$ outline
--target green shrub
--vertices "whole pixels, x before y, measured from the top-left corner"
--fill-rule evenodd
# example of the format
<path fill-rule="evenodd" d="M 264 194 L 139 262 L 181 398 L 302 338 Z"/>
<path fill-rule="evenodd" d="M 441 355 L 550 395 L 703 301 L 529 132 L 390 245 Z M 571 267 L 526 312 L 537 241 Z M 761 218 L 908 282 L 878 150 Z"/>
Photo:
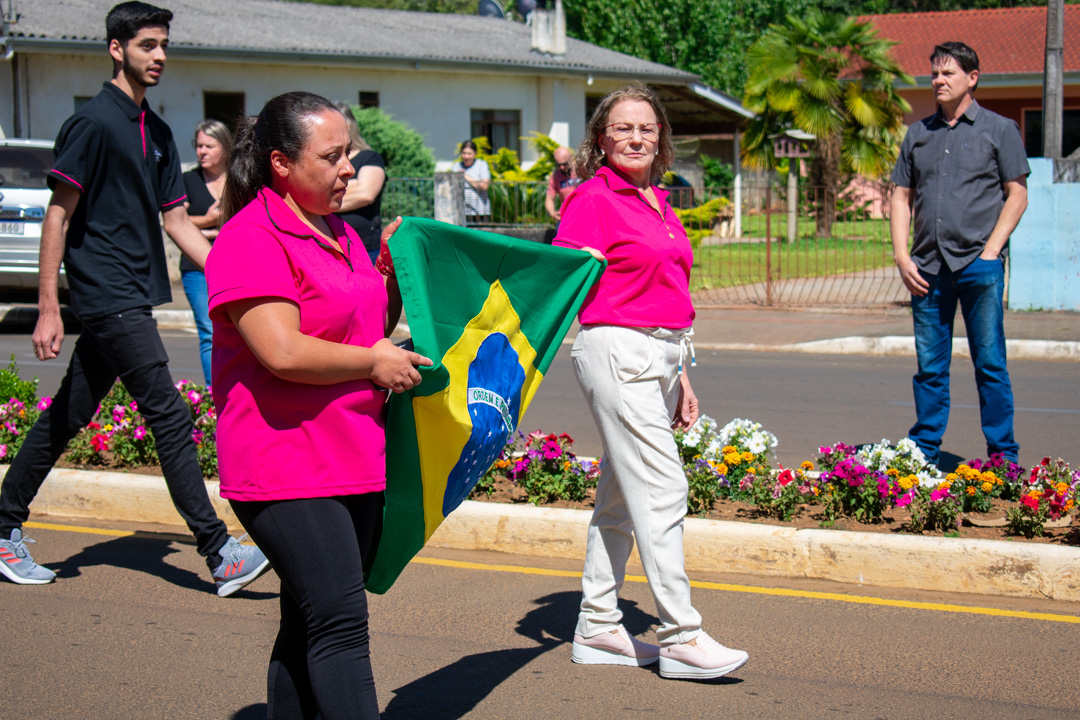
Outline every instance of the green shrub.
<path fill-rule="evenodd" d="M 23 380 L 18 373 L 14 353 L 10 357 L 10 363 L 6 368 L 0 369 L 0 401 L 5 401 L 14 398 L 26 405 L 34 405 L 37 395 L 37 386 L 39 381 L 36 377 L 32 380 Z"/>
<path fill-rule="evenodd" d="M 430 177 L 434 171 L 435 159 L 432 150 L 424 145 L 424 137 L 403 122 L 395 120 L 388 114 L 378 108 L 366 108 L 352 107 L 362 137 L 384 160 L 387 177 Z"/>

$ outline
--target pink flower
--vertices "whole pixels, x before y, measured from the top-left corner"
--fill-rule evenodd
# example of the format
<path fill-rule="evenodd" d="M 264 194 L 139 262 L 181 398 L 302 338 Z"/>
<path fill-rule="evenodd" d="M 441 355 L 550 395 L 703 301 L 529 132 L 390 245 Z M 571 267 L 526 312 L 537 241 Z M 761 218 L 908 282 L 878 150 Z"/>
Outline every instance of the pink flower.
<path fill-rule="evenodd" d="M 195 429 L 192 434 L 192 438 L 195 444 L 198 445 L 202 443 L 203 437 L 203 433 L 201 430 Z"/>
<path fill-rule="evenodd" d="M 114 421 L 118 423 L 122 420 L 126 413 L 126 408 L 122 405 L 116 405 L 113 409 L 112 413 Z"/>
<path fill-rule="evenodd" d="M 189 401 L 192 405 L 198 405 L 202 398 L 200 394 L 193 390 L 189 391 L 187 396 Z"/>
<path fill-rule="evenodd" d="M 0 444 L 0 458 L 5 458 L 8 453 L 8 448 L 7 444 Z"/>
<path fill-rule="evenodd" d="M 556 442 L 549 440 L 544 443 L 542 449 L 543 457 L 547 460 L 554 460 L 559 458 L 562 454 L 562 447 Z"/>
<path fill-rule="evenodd" d="M 951 494 L 948 488 L 940 488 L 932 491 L 930 498 L 932 502 L 936 502 L 951 497 Z"/>
<path fill-rule="evenodd" d="M 47 409 L 51 406 L 52 399 L 51 396 L 43 396 L 38 402 L 36 406 L 38 411 L 43 411 Z"/>
<path fill-rule="evenodd" d="M 10 433 L 15 436 L 19 436 L 19 429 L 11 422 L 9 421 L 4 423 L 4 428 Z"/>
<path fill-rule="evenodd" d="M 914 490 L 912 490 L 896 498 L 896 507 L 905 507 L 911 504 L 914 498 Z"/>
<path fill-rule="evenodd" d="M 128 406 L 131 410 L 133 412 L 137 412 L 138 410 L 137 402 L 133 400 Z"/>
<path fill-rule="evenodd" d="M 148 432 L 144 426 L 138 426 L 134 432 L 134 438 L 137 440 L 143 440 Z"/>

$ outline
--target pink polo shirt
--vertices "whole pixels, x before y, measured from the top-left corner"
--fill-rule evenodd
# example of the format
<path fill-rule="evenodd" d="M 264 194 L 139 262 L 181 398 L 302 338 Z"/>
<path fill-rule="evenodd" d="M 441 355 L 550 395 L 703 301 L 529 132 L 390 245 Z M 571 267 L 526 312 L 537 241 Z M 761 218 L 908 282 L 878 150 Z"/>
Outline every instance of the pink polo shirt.
<path fill-rule="evenodd" d="M 385 397 L 368 379 L 321 386 L 286 381 L 274 375 L 258 360 L 227 315 L 226 306 L 233 301 L 257 297 L 283 298 L 300 306 L 301 333 L 337 343 L 369 347 L 382 338 L 387 297 L 382 278 L 373 267 L 357 234 L 333 214 L 326 218 L 340 246 L 347 252 L 352 268 L 343 256 L 321 244 L 278 194 L 264 187 L 256 198 L 225 224 L 213 245 L 206 267 L 213 327 L 212 386 L 218 417 L 217 437 L 222 498 L 246 501 L 276 500 L 380 492 L 385 486 L 385 437 L 382 410 Z"/>
<path fill-rule="evenodd" d="M 603 166 L 592 179 L 580 184 L 564 205 L 555 245 L 577 248 L 591 247 L 606 255 L 609 264 L 586 298 L 578 315 L 582 325 L 608 325 L 680 329 L 692 327 L 695 314 L 689 292 L 689 277 L 693 259 L 691 246 L 681 223 L 667 201 L 668 192 L 654 186 L 653 190 L 663 211 L 662 215 L 652 208 L 636 189 L 611 169 Z"/>

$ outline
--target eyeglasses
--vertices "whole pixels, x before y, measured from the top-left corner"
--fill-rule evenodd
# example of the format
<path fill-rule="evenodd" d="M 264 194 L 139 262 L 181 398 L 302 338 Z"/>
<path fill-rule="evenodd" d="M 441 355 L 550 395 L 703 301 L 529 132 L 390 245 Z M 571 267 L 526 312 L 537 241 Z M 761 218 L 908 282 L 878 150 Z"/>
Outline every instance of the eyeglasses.
<path fill-rule="evenodd" d="M 635 125 L 626 123 L 616 123 L 605 126 L 611 129 L 611 135 L 613 139 L 619 141 L 626 140 L 632 137 L 635 130 L 639 131 L 642 139 L 651 142 L 657 140 L 662 125 L 658 123 L 647 123 L 639 125 Z"/>
<path fill-rule="evenodd" d="M 564 170 L 570 167 L 570 163 L 568 162 L 564 162 L 566 163 L 557 163 L 556 167 L 557 167 Z"/>

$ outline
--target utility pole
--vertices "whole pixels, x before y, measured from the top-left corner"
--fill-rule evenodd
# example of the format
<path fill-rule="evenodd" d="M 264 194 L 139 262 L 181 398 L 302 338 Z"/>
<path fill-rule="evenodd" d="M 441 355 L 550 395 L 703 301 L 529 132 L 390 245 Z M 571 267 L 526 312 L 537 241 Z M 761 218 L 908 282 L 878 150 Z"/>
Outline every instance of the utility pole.
<path fill-rule="evenodd" d="M 1063 90 L 1064 0 L 1047 0 L 1047 25 L 1043 93 L 1043 157 L 1058 159 L 1062 158 L 1063 114 Z"/>

